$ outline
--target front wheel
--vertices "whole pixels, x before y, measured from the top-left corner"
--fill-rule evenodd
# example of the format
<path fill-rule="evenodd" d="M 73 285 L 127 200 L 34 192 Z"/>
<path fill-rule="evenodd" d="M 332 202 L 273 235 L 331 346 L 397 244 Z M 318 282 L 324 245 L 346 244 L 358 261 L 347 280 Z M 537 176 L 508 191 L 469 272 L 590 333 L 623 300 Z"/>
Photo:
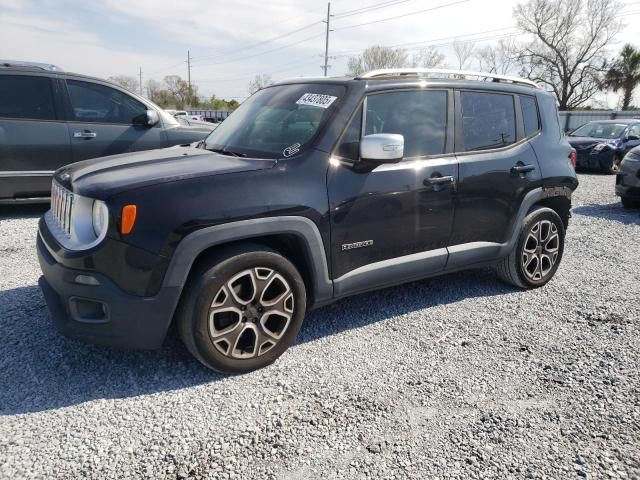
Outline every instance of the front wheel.
<path fill-rule="evenodd" d="M 508 256 L 501 260 L 497 268 L 497 272 L 500 278 L 507 283 L 522 288 L 536 288 L 542 286 L 551 280 L 557 270 L 563 255 L 565 234 L 564 224 L 556 212 L 548 208 L 540 208 L 529 213 L 523 223 L 518 240 Z"/>
<path fill-rule="evenodd" d="M 298 271 L 289 260 L 269 248 L 257 245 L 236 247 L 212 259 L 199 267 L 192 275 L 187 285 L 177 313 L 178 330 L 183 341 L 191 353 L 206 366 L 219 372 L 232 374 L 245 373 L 271 364 L 292 344 L 301 326 L 306 311 L 306 293 L 304 283 Z"/>

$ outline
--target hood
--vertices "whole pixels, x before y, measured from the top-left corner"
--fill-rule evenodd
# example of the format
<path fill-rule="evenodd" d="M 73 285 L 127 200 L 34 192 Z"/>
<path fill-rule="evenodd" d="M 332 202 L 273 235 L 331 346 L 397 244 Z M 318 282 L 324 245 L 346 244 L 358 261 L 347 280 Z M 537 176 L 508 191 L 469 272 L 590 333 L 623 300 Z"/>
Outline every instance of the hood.
<path fill-rule="evenodd" d="M 125 191 L 155 184 L 211 175 L 218 175 L 271 168 L 276 164 L 276 160 L 257 159 L 234 157 L 211 152 L 191 145 L 180 145 L 175 147 L 116 155 L 83 161 L 63 167 L 56 172 L 54 176 L 59 183 L 79 194 L 100 199 Z"/>
<path fill-rule="evenodd" d="M 588 150 L 599 144 L 606 144 L 613 145 L 617 143 L 618 139 L 610 139 L 590 137 L 570 137 L 569 135 L 568 140 L 572 147 L 576 148 L 577 151 Z"/>

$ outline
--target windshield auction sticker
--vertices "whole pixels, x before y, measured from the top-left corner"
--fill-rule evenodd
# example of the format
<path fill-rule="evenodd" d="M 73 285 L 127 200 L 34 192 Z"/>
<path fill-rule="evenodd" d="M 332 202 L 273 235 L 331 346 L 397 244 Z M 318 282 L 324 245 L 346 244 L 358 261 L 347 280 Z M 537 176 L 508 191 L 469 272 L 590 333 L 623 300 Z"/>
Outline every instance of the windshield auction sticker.
<path fill-rule="evenodd" d="M 318 107 L 325 109 L 329 107 L 338 97 L 323 94 L 305 93 L 300 99 L 296 101 L 296 104 L 303 105 L 313 106 Z"/>

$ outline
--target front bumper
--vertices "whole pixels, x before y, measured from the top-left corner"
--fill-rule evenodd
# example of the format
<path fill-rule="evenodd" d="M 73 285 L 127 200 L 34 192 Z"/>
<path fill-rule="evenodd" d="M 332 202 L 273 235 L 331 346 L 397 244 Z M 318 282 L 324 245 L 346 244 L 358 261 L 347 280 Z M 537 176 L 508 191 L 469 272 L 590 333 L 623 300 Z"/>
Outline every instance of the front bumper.
<path fill-rule="evenodd" d="M 38 258 L 43 275 L 39 281 L 53 322 L 59 331 L 67 337 L 91 343 L 134 349 L 155 349 L 162 345 L 180 293 L 176 287 L 163 287 L 154 297 L 140 297 L 123 291 L 105 275 L 95 272 L 70 268 L 55 260 L 39 233 L 37 241 Z"/>
<path fill-rule="evenodd" d="M 631 161 L 625 158 L 620 165 L 620 170 L 616 177 L 616 184 L 615 191 L 618 196 L 640 201 L 640 161 L 636 160 Z"/>
<path fill-rule="evenodd" d="M 576 167 L 579 168 L 597 170 L 607 169 L 613 165 L 616 153 L 614 150 L 609 149 L 600 151 L 589 150 L 587 151 L 577 151 Z"/>

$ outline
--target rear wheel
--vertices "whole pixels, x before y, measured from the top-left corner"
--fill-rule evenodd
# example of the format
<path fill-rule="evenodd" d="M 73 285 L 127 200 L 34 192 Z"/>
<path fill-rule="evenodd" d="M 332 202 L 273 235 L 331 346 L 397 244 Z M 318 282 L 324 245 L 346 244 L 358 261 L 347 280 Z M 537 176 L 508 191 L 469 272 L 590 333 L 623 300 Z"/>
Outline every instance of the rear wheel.
<path fill-rule="evenodd" d="M 631 209 L 636 209 L 640 208 L 640 200 L 631 199 L 626 197 L 621 197 L 621 201 L 624 207 L 624 208 Z"/>
<path fill-rule="evenodd" d="M 306 311 L 306 295 L 304 283 L 296 268 L 285 258 L 278 253 L 266 247 L 256 246 L 247 246 L 233 249 L 220 256 L 212 259 L 196 271 L 185 288 L 185 293 L 176 316 L 181 338 L 191 353 L 209 368 L 224 373 L 243 373 L 261 368 L 273 362 L 291 345 L 301 326 Z"/>
<path fill-rule="evenodd" d="M 547 283 L 554 275 L 560 263 L 563 254 L 565 231 L 563 222 L 556 212 L 548 208 L 540 208 L 528 214 L 523 223 L 518 240 L 510 254 L 501 261 L 497 268 L 497 273 L 502 280 L 508 283 L 521 288 L 537 288 Z"/>

